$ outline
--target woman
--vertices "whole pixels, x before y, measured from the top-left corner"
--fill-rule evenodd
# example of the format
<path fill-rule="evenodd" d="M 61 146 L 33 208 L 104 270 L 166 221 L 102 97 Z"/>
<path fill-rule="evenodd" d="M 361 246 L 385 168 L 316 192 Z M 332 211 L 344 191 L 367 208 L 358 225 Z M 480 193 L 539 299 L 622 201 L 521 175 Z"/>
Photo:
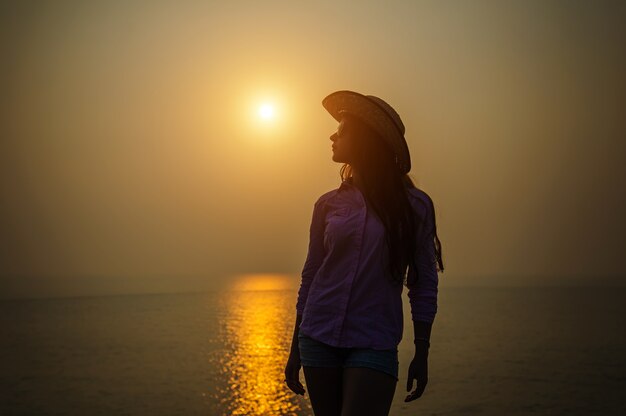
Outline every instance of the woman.
<path fill-rule="evenodd" d="M 340 187 L 321 196 L 314 205 L 308 253 L 303 270 L 296 308 L 296 321 L 289 358 L 285 370 L 285 382 L 293 392 L 304 395 L 305 391 L 299 379 L 299 369 L 303 369 L 315 415 L 388 415 L 398 379 L 398 346 L 403 333 L 402 286 L 407 285 L 414 330 L 415 355 L 408 369 L 407 392 L 412 389 L 414 379 L 417 388 L 406 397 L 405 403 L 421 396 L 427 383 L 427 361 L 431 330 L 437 308 L 438 271 L 442 271 L 441 246 L 436 231 L 434 206 L 430 197 L 416 187 L 407 175 L 411 168 L 410 156 L 404 136 L 404 125 L 395 110 L 380 98 L 349 91 L 338 91 L 326 97 L 321 103 L 339 123 L 337 132 L 331 135 L 333 161 L 342 163 Z"/>

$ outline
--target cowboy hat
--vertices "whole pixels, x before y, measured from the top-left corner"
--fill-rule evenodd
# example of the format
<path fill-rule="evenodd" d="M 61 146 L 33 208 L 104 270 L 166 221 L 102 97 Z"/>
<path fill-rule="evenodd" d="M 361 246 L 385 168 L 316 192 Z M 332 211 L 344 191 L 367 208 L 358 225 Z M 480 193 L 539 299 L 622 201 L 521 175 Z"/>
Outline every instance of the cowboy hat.
<path fill-rule="evenodd" d="M 395 155 L 397 164 L 402 174 L 406 174 L 410 171 L 411 167 L 410 155 L 406 141 L 404 137 L 405 129 L 400 117 L 397 113 L 388 103 L 377 97 L 370 95 L 364 95 L 356 92 L 345 90 L 340 90 L 332 93 L 322 100 L 322 105 L 336 120 L 340 122 L 344 113 L 348 113 L 357 117 L 375 131 L 383 139 L 389 144 Z"/>

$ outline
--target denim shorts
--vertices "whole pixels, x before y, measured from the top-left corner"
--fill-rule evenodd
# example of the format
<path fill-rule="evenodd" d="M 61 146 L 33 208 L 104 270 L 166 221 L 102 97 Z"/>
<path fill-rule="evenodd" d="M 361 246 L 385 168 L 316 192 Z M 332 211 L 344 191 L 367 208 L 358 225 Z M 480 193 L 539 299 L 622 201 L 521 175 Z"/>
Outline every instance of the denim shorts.
<path fill-rule="evenodd" d="M 300 332 L 298 336 L 300 356 L 302 366 L 315 367 L 366 367 L 384 372 L 392 376 L 398 381 L 398 352 L 397 348 L 384 350 L 378 350 L 367 348 L 353 348 L 335 347 L 313 339 L 306 335 Z"/>

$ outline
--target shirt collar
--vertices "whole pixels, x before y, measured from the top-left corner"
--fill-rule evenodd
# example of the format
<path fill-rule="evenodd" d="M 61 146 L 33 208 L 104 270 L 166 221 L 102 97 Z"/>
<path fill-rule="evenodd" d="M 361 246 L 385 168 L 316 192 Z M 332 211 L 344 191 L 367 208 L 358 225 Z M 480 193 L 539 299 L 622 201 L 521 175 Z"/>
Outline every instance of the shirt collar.
<path fill-rule="evenodd" d="M 353 179 L 352 177 L 348 177 L 343 181 L 342 182 L 339 188 L 340 192 L 342 190 L 348 190 L 354 187 L 353 183 Z"/>

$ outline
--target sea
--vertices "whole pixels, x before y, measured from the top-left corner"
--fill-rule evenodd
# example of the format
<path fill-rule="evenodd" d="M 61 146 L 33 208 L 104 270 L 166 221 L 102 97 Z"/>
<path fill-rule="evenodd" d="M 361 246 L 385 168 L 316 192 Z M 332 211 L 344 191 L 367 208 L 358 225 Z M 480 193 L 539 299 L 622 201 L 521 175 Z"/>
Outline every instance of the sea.
<path fill-rule="evenodd" d="M 296 289 L 252 290 L 220 290 L 197 293 L 126 295 L 0 301 L 0 415 L 313 415 L 308 396 L 294 395 L 282 381 L 295 321 Z M 407 371 L 412 355 L 412 329 L 408 299 L 404 291 L 405 335 L 399 347 L 400 375 L 390 415 L 626 415 L 626 287 L 582 287 L 440 287 L 438 313 L 433 327 L 429 360 L 429 381 L 423 397 L 405 404 Z"/>

